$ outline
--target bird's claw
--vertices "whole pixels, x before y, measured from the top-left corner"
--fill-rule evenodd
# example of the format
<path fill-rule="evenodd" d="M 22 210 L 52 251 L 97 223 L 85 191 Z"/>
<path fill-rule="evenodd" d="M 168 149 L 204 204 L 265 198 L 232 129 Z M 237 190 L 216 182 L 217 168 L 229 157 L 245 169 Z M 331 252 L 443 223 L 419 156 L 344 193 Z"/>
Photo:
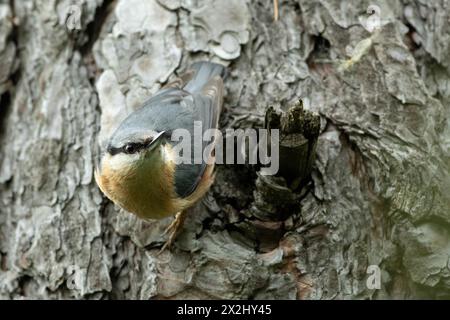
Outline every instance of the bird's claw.
<path fill-rule="evenodd" d="M 168 239 L 161 249 L 159 253 L 163 253 L 166 249 L 170 249 L 171 246 L 174 242 L 177 236 L 181 230 L 183 226 L 185 218 L 186 213 L 183 211 L 176 214 L 175 218 L 162 234 L 165 235 L 169 235 Z"/>

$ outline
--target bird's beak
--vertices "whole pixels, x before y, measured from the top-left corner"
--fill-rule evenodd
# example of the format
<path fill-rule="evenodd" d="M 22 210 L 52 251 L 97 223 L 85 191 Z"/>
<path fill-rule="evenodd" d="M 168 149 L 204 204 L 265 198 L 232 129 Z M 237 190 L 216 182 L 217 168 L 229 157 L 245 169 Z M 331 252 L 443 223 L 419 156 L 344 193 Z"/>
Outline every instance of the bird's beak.
<path fill-rule="evenodd" d="M 162 137 L 165 132 L 166 131 L 162 131 L 158 133 L 154 138 L 152 142 L 153 143 L 155 142 Z"/>
<path fill-rule="evenodd" d="M 164 131 L 162 131 L 160 132 L 154 136 L 152 141 L 151 142 L 148 147 L 148 150 L 153 150 L 155 146 L 159 143 L 159 140 L 164 136 L 162 135 L 166 132 Z"/>

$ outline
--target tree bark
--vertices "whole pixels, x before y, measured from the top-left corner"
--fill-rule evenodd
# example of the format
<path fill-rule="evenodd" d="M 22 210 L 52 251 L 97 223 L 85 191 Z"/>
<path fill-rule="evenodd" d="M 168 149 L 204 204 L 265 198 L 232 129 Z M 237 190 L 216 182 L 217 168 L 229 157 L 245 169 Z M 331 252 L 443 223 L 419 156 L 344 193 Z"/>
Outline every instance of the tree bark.
<path fill-rule="evenodd" d="M 0 2 L 0 298 L 83 298 L 180 299 L 184 298 L 319 299 L 450 298 L 450 32 L 450 1 L 426 2 L 416 0 L 378 1 L 381 12 L 381 29 L 371 33 L 364 28 L 366 2 L 323 0 L 279 0 L 279 21 L 274 21 L 273 0 L 207 0 L 87 0 L 19 1 Z M 190 211 L 186 224 L 172 250 L 159 255 L 164 229 L 171 220 L 144 222 L 116 207 L 101 194 L 92 177 L 101 145 L 123 118 L 174 77 L 197 60 L 212 60 L 229 66 L 221 128 L 263 128 L 267 107 L 277 104 L 283 112 L 302 98 L 306 109 L 320 115 L 320 134 L 316 142 L 310 182 L 302 184 L 301 190 L 291 190 L 277 178 L 261 178 L 255 165 L 218 165 L 215 184 L 206 198 Z M 371 265 L 381 272 L 379 289 L 369 285 Z M 287 199 L 291 206 L 284 206 L 276 199 Z M 262 205 L 269 215 L 258 216 Z"/>

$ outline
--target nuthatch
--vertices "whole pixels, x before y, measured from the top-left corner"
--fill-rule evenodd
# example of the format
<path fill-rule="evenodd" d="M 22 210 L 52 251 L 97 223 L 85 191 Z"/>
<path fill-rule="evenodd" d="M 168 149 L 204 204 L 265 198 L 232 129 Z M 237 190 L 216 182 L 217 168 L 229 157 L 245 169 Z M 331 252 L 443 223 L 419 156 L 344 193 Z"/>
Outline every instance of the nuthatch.
<path fill-rule="evenodd" d="M 145 103 L 142 107 L 132 113 L 122 122 L 109 139 L 107 146 L 95 175 L 96 182 L 104 194 L 116 204 L 143 219 L 160 219 L 177 214 L 176 218 L 168 229 L 171 234 L 167 245 L 172 242 L 184 219 L 184 212 L 203 196 L 214 181 L 213 166 L 211 161 L 194 164 L 193 158 L 190 164 L 175 164 L 173 147 L 176 143 L 170 140 L 171 132 L 176 129 L 187 129 L 193 138 L 194 121 L 201 121 L 203 131 L 217 128 L 223 100 L 223 78 L 226 70 L 222 65 L 206 62 L 194 63 L 186 74 L 165 86 Z"/>

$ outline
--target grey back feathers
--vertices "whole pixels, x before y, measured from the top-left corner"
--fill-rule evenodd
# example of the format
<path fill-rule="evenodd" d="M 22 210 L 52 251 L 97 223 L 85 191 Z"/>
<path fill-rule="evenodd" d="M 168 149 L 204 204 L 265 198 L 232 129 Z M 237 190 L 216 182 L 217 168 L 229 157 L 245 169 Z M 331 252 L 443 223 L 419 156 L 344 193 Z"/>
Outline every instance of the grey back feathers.
<path fill-rule="evenodd" d="M 201 179 L 206 167 L 206 163 L 194 164 L 194 154 L 193 150 L 194 140 L 194 121 L 201 121 L 203 132 L 208 129 L 217 127 L 222 105 L 223 93 L 223 77 L 225 77 L 225 68 L 221 65 L 208 62 L 199 62 L 193 64 L 188 72 L 175 81 L 167 85 L 146 102 L 142 107 L 131 114 L 122 122 L 111 138 L 109 145 L 114 148 L 118 148 L 137 139 L 143 139 L 146 135 L 166 131 L 166 142 L 173 144 L 178 143 L 170 141 L 170 135 L 173 130 L 182 128 L 188 130 L 192 136 L 191 164 L 180 164 L 176 166 L 175 175 L 175 190 L 178 196 L 182 198 L 189 196 L 196 188 Z M 203 148 L 208 144 L 203 142 Z"/>

